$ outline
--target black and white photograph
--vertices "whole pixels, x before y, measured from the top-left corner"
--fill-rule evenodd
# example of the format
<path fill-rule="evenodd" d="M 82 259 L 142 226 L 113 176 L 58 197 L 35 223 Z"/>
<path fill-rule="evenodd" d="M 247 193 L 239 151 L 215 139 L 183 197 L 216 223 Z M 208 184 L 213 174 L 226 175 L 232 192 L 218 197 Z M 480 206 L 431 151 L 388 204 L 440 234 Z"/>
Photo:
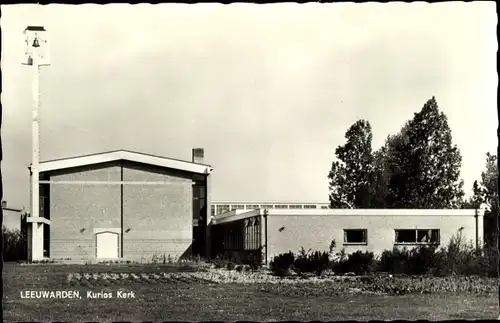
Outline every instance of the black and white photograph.
<path fill-rule="evenodd" d="M 296 321 L 500 319 L 498 118 L 497 23 L 496 2 L 305 3 L 91 4 L 1 4 L 1 116 L 0 159 L 3 271 L 3 322 L 43 321 L 47 322 Z"/>

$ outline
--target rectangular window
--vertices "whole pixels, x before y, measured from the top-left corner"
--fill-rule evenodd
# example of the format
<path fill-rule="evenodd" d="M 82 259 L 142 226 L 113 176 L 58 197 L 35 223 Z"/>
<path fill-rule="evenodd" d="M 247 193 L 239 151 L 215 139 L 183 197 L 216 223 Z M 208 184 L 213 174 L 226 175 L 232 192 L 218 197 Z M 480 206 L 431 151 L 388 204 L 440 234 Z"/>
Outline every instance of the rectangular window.
<path fill-rule="evenodd" d="M 228 205 L 217 205 L 216 208 L 217 215 L 224 213 L 229 212 L 230 206 Z"/>
<path fill-rule="evenodd" d="M 255 236 L 254 240 L 255 242 L 254 246 L 254 250 L 257 250 L 260 246 L 260 231 L 260 223 L 259 218 L 255 218 L 254 223 Z"/>
<path fill-rule="evenodd" d="M 417 241 L 416 230 L 396 230 L 396 240 L 395 238 L 396 243 L 416 243 Z"/>
<path fill-rule="evenodd" d="M 260 241 L 260 224 L 258 216 L 253 218 L 245 219 L 244 223 L 245 231 L 245 241 L 244 245 L 245 250 L 255 250 L 259 247 Z"/>
<path fill-rule="evenodd" d="M 440 231 L 437 229 L 406 229 L 402 230 L 395 230 L 395 242 L 399 244 L 439 244 L 440 238 Z"/>
<path fill-rule="evenodd" d="M 278 209 L 288 209 L 288 205 L 283 205 L 279 204 L 281 205 L 275 205 L 275 208 Z"/>
<path fill-rule="evenodd" d="M 251 210 L 258 209 L 259 207 L 259 205 L 246 205 L 246 209 Z"/>
<path fill-rule="evenodd" d="M 244 205 L 238 204 L 234 205 L 232 205 L 231 208 L 231 210 L 244 209 Z"/>
<path fill-rule="evenodd" d="M 302 209 L 302 205 L 289 205 L 289 208 L 292 209 Z"/>
<path fill-rule="evenodd" d="M 316 209 L 317 207 L 317 205 L 304 205 L 304 208 L 307 209 Z"/>
<path fill-rule="evenodd" d="M 247 250 L 250 248 L 250 243 L 249 245 L 250 237 L 250 232 L 249 227 L 250 227 L 249 223 L 249 219 L 246 219 L 245 218 L 243 226 L 244 224 L 245 238 L 245 245 L 244 249 Z"/>
<path fill-rule="evenodd" d="M 431 231 L 431 243 L 438 244 L 439 246 L 440 242 L 440 230 L 436 229 L 432 230 Z"/>
<path fill-rule="evenodd" d="M 261 205 L 260 207 L 264 209 L 273 209 L 273 205 Z"/>
<path fill-rule="evenodd" d="M 367 244 L 367 230 L 365 229 L 348 229 L 344 230 L 344 244 Z"/>

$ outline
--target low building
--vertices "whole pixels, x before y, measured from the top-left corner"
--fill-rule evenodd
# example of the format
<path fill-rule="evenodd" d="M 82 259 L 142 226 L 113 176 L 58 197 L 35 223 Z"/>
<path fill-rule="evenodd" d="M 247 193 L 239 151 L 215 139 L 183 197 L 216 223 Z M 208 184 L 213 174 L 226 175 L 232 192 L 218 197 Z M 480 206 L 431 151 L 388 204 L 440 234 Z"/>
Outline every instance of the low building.
<path fill-rule="evenodd" d="M 94 261 L 108 259 L 150 260 L 154 257 L 180 258 L 197 254 L 204 256 L 209 248 L 210 239 L 207 230 L 209 215 L 210 175 L 213 169 L 208 165 L 203 164 L 203 149 L 193 149 L 192 161 L 185 161 L 122 150 L 39 163 L 40 181 L 40 213 L 38 217 L 28 217 L 28 254 L 31 259 L 51 258 L 56 259 L 77 259 Z"/>
<path fill-rule="evenodd" d="M 265 262 L 269 262 L 276 255 L 290 251 L 296 252 L 303 248 L 307 250 L 329 251 L 332 241 L 335 241 L 335 253 L 343 249 L 348 254 L 359 250 L 372 252 L 379 255 L 385 250 L 390 250 L 397 246 L 411 248 L 423 245 L 446 246 L 452 236 L 458 234 L 477 245 L 481 245 L 483 240 L 483 212 L 479 210 L 446 209 L 442 210 L 418 209 L 298 209 L 257 209 L 250 211 L 234 210 L 214 217 L 211 224 L 213 253 L 230 257 L 236 257 L 243 260 L 250 255 L 260 254 Z"/>
<path fill-rule="evenodd" d="M 22 209 L 9 207 L 8 206 L 6 200 L 1 202 L 3 214 L 3 224 L 2 222 L 3 227 L 4 227 L 9 230 L 21 230 L 21 226 L 23 210 Z"/>

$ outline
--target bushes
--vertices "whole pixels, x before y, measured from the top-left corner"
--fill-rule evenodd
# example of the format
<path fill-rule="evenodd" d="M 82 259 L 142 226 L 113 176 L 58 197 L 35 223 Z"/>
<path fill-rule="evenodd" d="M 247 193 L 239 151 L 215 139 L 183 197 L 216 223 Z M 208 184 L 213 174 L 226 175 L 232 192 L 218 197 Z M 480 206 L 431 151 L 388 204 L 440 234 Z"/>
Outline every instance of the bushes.
<path fill-rule="evenodd" d="M 2 226 L 3 246 L 3 261 L 22 261 L 27 260 L 27 237 L 22 233 L 18 230 L 10 230 Z"/>
<path fill-rule="evenodd" d="M 294 260 L 293 268 L 299 275 L 305 273 L 313 273 L 319 277 L 328 267 L 329 263 L 329 256 L 327 252 L 322 252 L 316 251 L 310 254 L 308 250 L 307 253 L 304 248 L 301 248 L 299 256 Z"/>
<path fill-rule="evenodd" d="M 497 276 L 497 260 L 498 256 L 496 250 L 489 246 L 476 249 L 472 242 L 465 242 L 461 234 L 457 234 L 451 238 L 446 248 L 442 248 L 438 253 L 441 261 L 442 275 L 469 275 L 492 276 Z"/>
<path fill-rule="evenodd" d="M 413 275 L 432 274 L 442 276 L 444 273 L 443 251 L 436 253 L 436 248 L 433 246 L 421 246 L 410 250 L 406 248 L 401 249 L 396 247 L 389 251 L 384 251 L 381 256 L 378 270 L 391 273 L 392 274 L 406 274 Z"/>
<path fill-rule="evenodd" d="M 374 254 L 371 252 L 367 252 L 357 251 L 346 257 L 345 256 L 338 261 L 333 263 L 332 268 L 335 273 L 347 273 L 352 272 L 358 275 L 363 275 L 372 272 L 376 269 L 376 260 Z"/>
<path fill-rule="evenodd" d="M 435 273 L 437 269 L 438 270 L 443 268 L 442 263 L 442 257 L 435 253 L 436 247 L 420 246 L 420 247 L 412 249 L 409 253 L 407 264 L 407 269 L 406 273 L 412 275 L 419 275 L 431 273 Z"/>
<path fill-rule="evenodd" d="M 228 270 L 234 270 L 237 264 L 241 263 L 241 261 L 237 258 L 233 257 L 229 257 L 226 255 L 220 254 L 210 261 L 214 266 L 214 267 L 219 269 L 221 268 L 225 268 Z"/>
<path fill-rule="evenodd" d="M 244 265 L 251 270 L 254 271 L 258 270 L 262 265 L 262 248 L 257 249 L 243 253 L 239 252 L 231 253 L 221 253 L 214 258 L 208 261 L 213 264 L 215 268 L 226 268 L 230 270 L 235 269 L 237 265 Z"/>
<path fill-rule="evenodd" d="M 248 265 L 251 270 L 254 271 L 258 270 L 262 265 L 262 246 L 255 251 L 253 252 L 249 252 L 246 258 L 243 262 L 244 265 Z"/>
<path fill-rule="evenodd" d="M 406 272 L 407 265 L 409 257 L 409 252 L 406 248 L 400 249 L 395 247 L 391 250 L 385 250 L 382 254 L 380 258 L 379 265 L 379 270 L 384 272 L 388 272 L 392 274 L 401 274 Z"/>
<path fill-rule="evenodd" d="M 370 252 L 364 252 L 358 251 L 352 254 L 347 257 L 342 250 L 338 255 L 340 260 L 330 262 L 329 256 L 328 252 L 315 251 L 311 253 L 302 248 L 297 256 L 291 251 L 287 253 L 276 256 L 270 263 L 270 269 L 274 275 L 282 277 L 288 275 L 291 269 L 300 275 L 307 273 L 313 273 L 319 277 L 330 266 L 337 273 L 342 273 L 353 272 L 359 275 L 371 272 L 376 269 L 376 260 L 374 254 Z"/>
<path fill-rule="evenodd" d="M 308 262 L 308 253 L 311 251 L 304 251 L 306 250 L 302 247 L 300 251 L 299 250 L 299 254 L 294 260 L 292 268 L 297 274 L 302 275 L 303 273 L 310 272 L 310 266 Z"/>
<path fill-rule="evenodd" d="M 435 276 L 463 275 L 468 276 L 474 275 L 483 276 L 496 276 L 496 265 L 497 257 L 496 250 L 489 248 L 482 248 L 476 249 L 472 242 L 466 242 L 460 233 L 451 238 L 447 246 L 443 247 L 438 250 L 432 246 L 423 246 L 415 248 L 409 251 L 406 248 L 400 249 L 395 248 L 390 251 L 384 251 L 381 256 L 379 263 L 379 270 L 391 273 L 401 273 L 413 275 L 431 274 Z"/>
<path fill-rule="evenodd" d="M 323 252 L 315 251 L 315 252 L 309 255 L 308 260 L 310 272 L 312 272 L 319 276 L 324 272 L 324 270 L 328 269 L 329 261 L 329 257 L 327 252 Z"/>
<path fill-rule="evenodd" d="M 448 245 L 439 249 L 432 245 L 422 245 L 412 249 L 394 247 L 393 249 L 384 251 L 378 259 L 372 252 L 357 251 L 347 256 L 344 250 L 332 256 L 334 260 L 330 261 L 330 268 L 337 274 L 353 273 L 357 275 L 364 275 L 376 271 L 394 274 L 448 276 L 488 276 L 493 277 L 497 275 L 497 266 L 498 256 L 496 250 L 490 247 L 486 248 L 476 248 L 473 243 L 465 241 L 460 233 L 450 239 Z M 275 275 L 283 277 L 292 269 L 298 274 L 313 273 L 319 276 L 328 267 L 329 255 L 335 247 L 332 241 L 330 253 L 317 251 L 311 252 L 302 248 L 296 256 L 291 252 L 277 256 L 271 263 L 271 269 Z"/>
<path fill-rule="evenodd" d="M 328 267 L 329 263 L 329 257 L 328 252 L 321 252 L 317 251 L 310 253 L 303 248 L 302 247 L 297 256 L 291 251 L 274 257 L 270 263 L 270 268 L 273 274 L 280 277 L 283 277 L 290 274 L 291 270 L 300 275 L 304 275 L 306 273 L 313 273 L 319 277 Z"/>
<path fill-rule="evenodd" d="M 284 276 L 288 275 L 291 267 L 294 263 L 295 259 L 295 255 L 290 250 L 290 252 L 282 254 L 279 255 L 273 258 L 270 263 L 270 268 L 273 274 L 280 277 L 284 277 Z"/>
<path fill-rule="evenodd" d="M 481 251 L 481 256 L 479 264 L 483 274 L 483 276 L 493 277 L 497 277 L 498 273 L 497 270 L 498 258 L 498 254 L 496 249 L 490 246 L 486 245 Z"/>

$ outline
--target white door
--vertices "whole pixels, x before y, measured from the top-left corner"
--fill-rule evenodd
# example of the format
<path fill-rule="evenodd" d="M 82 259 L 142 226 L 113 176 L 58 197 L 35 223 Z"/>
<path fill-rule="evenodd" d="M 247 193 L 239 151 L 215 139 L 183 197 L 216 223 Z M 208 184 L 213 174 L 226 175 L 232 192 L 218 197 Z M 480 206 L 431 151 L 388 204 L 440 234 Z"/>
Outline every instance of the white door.
<path fill-rule="evenodd" d="M 118 258 L 119 234 L 107 231 L 106 232 L 96 233 L 96 254 L 97 258 Z"/>

